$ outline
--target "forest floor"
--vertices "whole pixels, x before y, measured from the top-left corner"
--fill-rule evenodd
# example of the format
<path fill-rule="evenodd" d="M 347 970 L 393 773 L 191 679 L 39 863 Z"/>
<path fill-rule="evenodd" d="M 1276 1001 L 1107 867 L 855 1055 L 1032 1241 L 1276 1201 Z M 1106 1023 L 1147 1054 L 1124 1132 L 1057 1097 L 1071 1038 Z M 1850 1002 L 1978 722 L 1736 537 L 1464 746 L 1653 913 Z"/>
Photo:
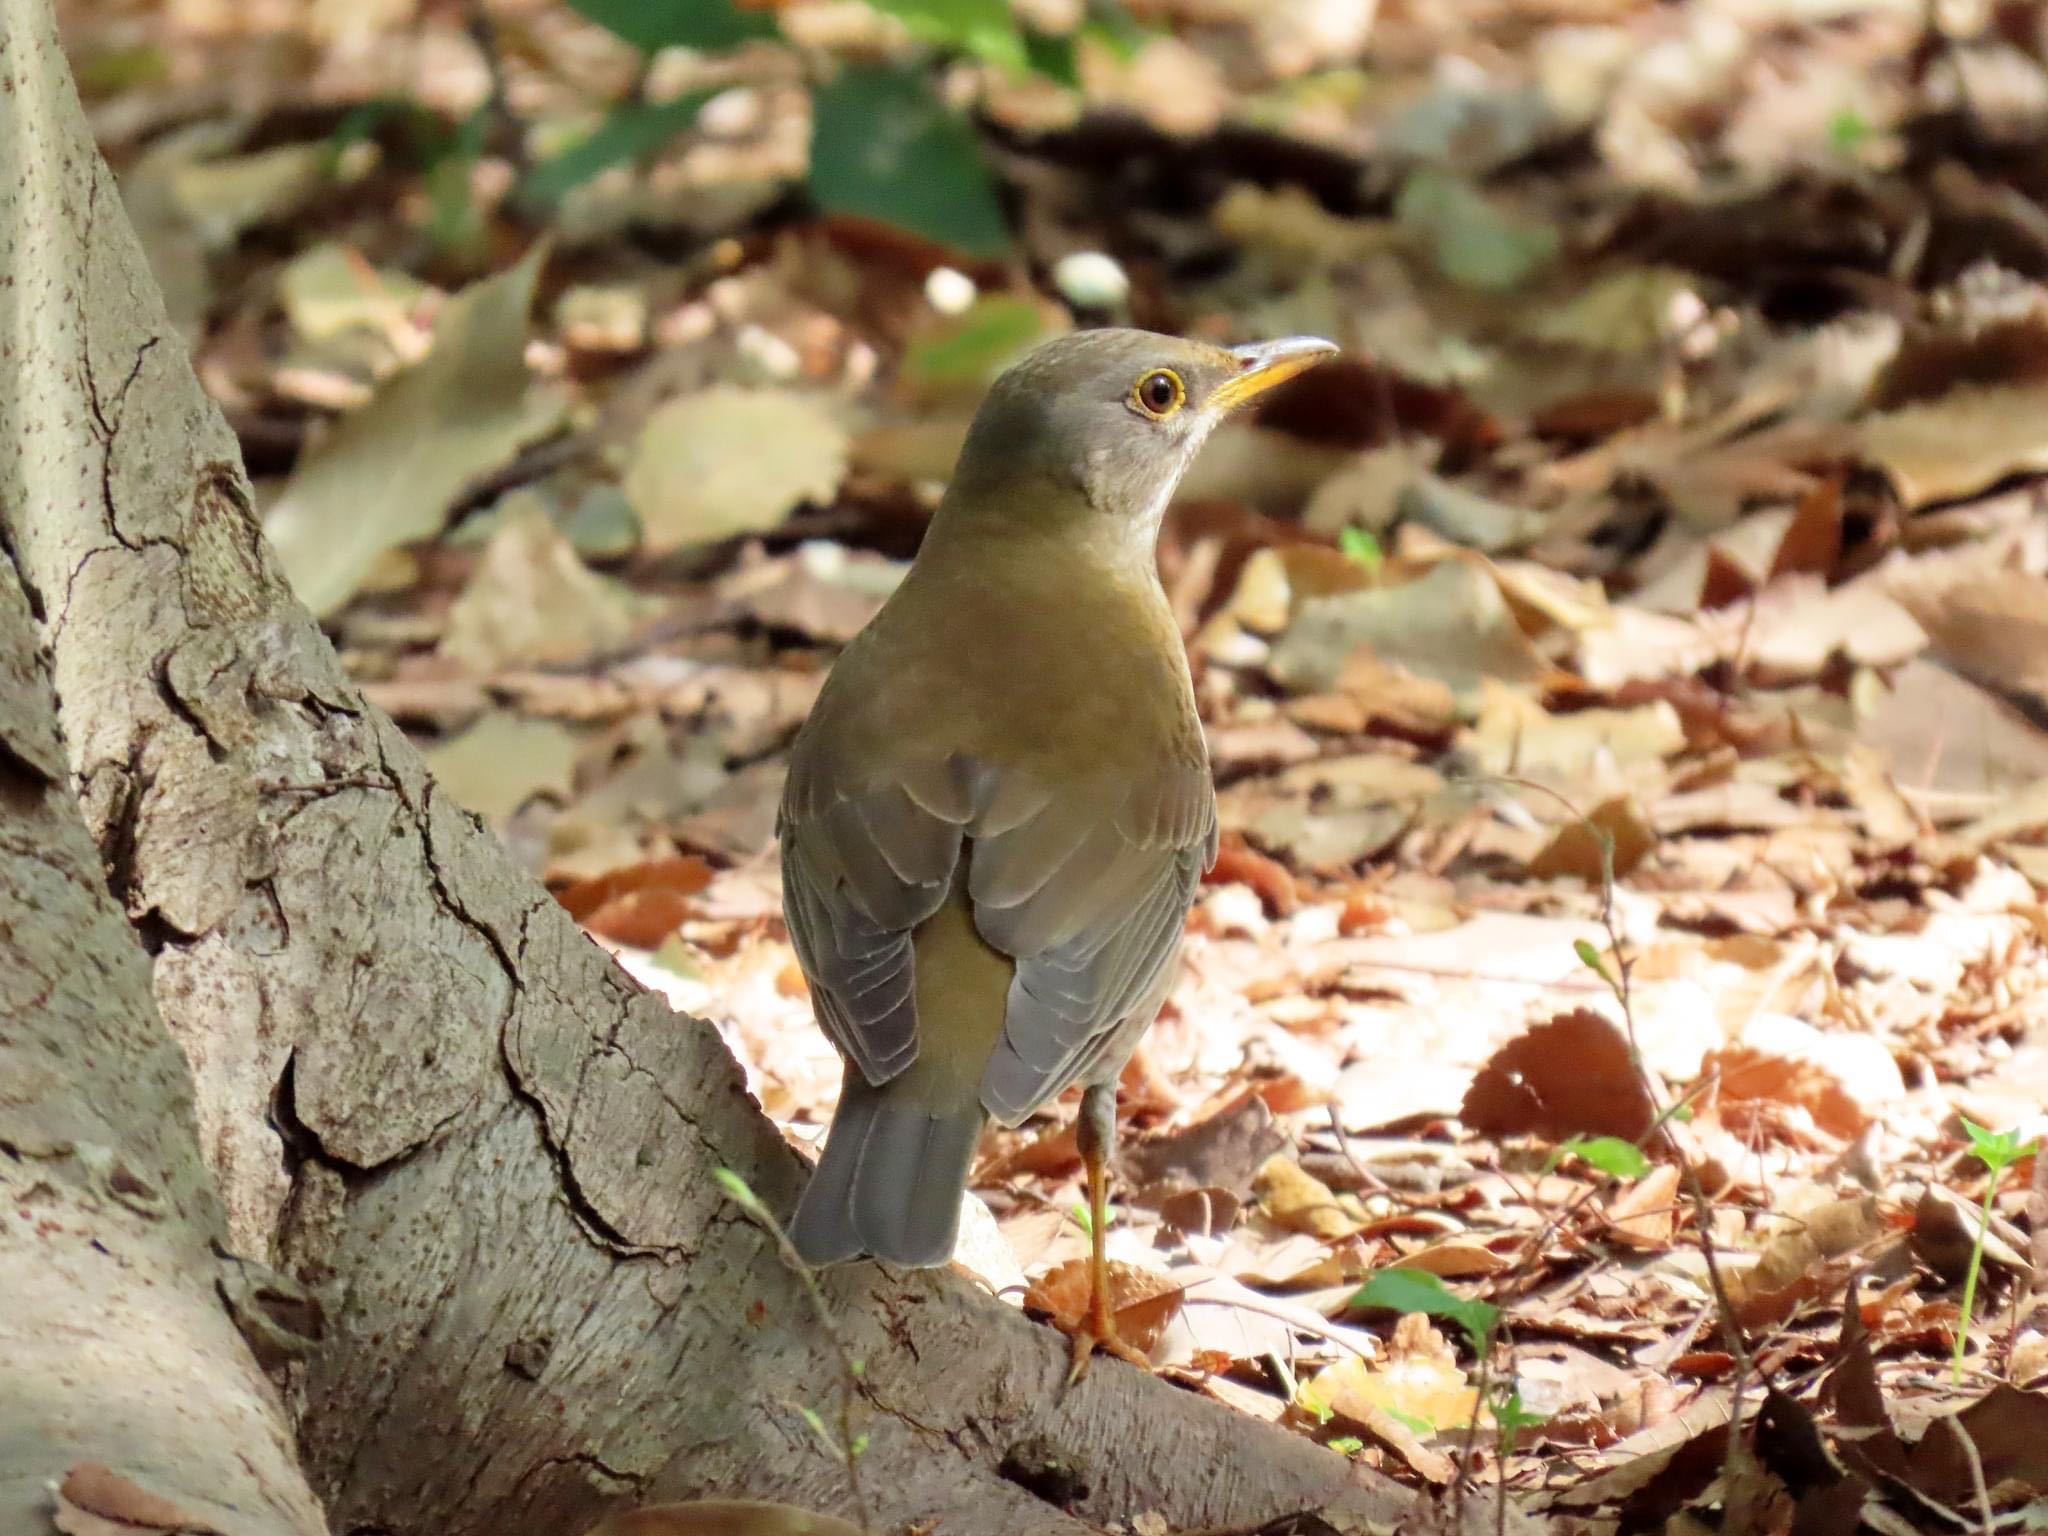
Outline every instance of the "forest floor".
<path fill-rule="evenodd" d="M 1186 634 L 1219 787 L 1224 850 L 1191 918 L 1184 978 L 1125 1076 L 1114 1255 L 1131 1332 L 1170 1378 L 1433 1490 L 1500 1477 L 1556 1528 L 1856 1531 L 2036 1529 L 2048 1515 L 2048 1162 L 2031 1157 L 2048 1098 L 2048 23 L 2037 6 L 1759 0 L 1711 4 L 1166 0 L 1124 46 L 1083 54 L 1078 88 L 962 60 L 928 68 L 970 97 L 1014 242 L 976 255 L 805 201 L 815 58 L 904 53 L 906 3 L 787 0 L 775 39 L 714 57 L 642 53 L 563 5 L 80 0 L 64 19 L 87 106 L 201 377 L 239 434 L 282 561 L 368 693 L 637 979 L 717 1026 L 792 1139 L 815 1143 L 839 1082 L 780 920 L 772 831 L 785 749 L 833 658 L 900 577 L 986 379 L 1032 340 L 1107 317 L 1229 341 L 1321 333 L 1346 350 L 1213 443 L 1166 524 L 1160 571 Z M 1001 1295 L 1058 1320 L 1077 1309 L 1079 1166 L 1069 1104 L 986 1143 L 965 1262 Z M 693 90 L 711 94 L 621 164 L 535 192 L 549 153 L 620 100 L 648 113 Z"/>

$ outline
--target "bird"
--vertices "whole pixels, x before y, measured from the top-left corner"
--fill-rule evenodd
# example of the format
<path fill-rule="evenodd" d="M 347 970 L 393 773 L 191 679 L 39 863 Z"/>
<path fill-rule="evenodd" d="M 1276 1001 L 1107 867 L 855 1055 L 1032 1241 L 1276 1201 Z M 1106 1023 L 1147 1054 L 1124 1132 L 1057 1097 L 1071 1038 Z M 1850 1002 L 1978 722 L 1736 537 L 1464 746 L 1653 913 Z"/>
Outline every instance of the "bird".
<path fill-rule="evenodd" d="M 1118 1075 L 1173 984 L 1188 910 L 1217 849 L 1215 794 L 1182 635 L 1158 577 L 1155 549 L 1164 511 L 1211 429 L 1237 408 L 1337 352 L 1330 342 L 1302 336 L 1230 348 L 1143 330 L 1108 328 L 1072 332 L 1038 346 L 994 379 L 975 415 L 949 482 L 904 579 L 838 658 L 792 745 L 777 822 L 785 919 L 821 1027 L 844 1059 L 843 1092 L 788 1231 L 798 1255 L 819 1267 L 864 1256 L 907 1268 L 944 1265 L 954 1252 L 966 1179 L 986 1121 L 1016 1126 L 1077 1082 L 1083 1088 L 1077 1130 L 1090 1211 L 1089 1309 L 1073 1340 L 1073 1380 L 1098 1348 L 1139 1360 L 1116 1336 L 1104 1245 Z"/>

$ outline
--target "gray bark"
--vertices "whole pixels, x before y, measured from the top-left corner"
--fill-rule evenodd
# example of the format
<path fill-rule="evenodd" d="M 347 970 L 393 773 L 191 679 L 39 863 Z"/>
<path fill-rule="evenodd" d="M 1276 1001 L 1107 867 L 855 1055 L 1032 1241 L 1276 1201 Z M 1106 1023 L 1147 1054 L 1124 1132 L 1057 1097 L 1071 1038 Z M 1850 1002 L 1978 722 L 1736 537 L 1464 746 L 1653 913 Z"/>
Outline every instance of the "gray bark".
<path fill-rule="evenodd" d="M 772 1245 L 718 1193 L 711 1169 L 736 1168 L 776 1211 L 791 1205 L 801 1168 L 757 1109 L 713 1030 L 641 992 L 429 777 L 400 732 L 356 693 L 263 546 L 232 437 L 195 382 L 79 113 L 42 0 L 0 0 L 0 65 L 17 83 L 0 115 L 0 192 L 39 210 L 0 233 L 0 293 L 13 292 L 14 327 L 0 333 L 0 533 L 41 625 L 80 806 L 129 924 L 152 954 L 154 999 L 192 1064 L 200 1128 L 238 1252 L 274 1262 L 326 1301 L 326 1336 L 292 1377 L 304 1465 L 338 1532 L 576 1532 L 622 1500 L 741 1494 L 847 1511 L 846 1475 L 804 1424 L 803 1405 L 831 1416 L 839 1368 Z M 1090 1525 L 1160 1511 L 1176 1529 L 1243 1524 L 1307 1507 L 1384 1517 L 1398 1501 L 1338 1458 L 1109 1361 L 1063 1396 L 1064 1341 L 950 1274 L 896 1274 L 864 1264 L 827 1277 L 828 1299 L 863 1360 L 864 1475 L 878 1525 L 937 1519 L 944 1533 L 1068 1533 L 1084 1525 L 997 1474 L 1013 1448 L 1079 1468 Z"/>
<path fill-rule="evenodd" d="M 107 888 L 99 853 L 80 818 L 35 618 L 14 561 L 0 549 L 0 1532 L 84 1531 L 180 1528 L 223 1536 L 315 1536 L 326 1529 L 293 1450 L 285 1410 L 236 1323 L 265 1345 L 284 1342 L 263 1304 L 289 1290 L 221 1257 L 227 1224 L 199 1149 L 190 1072 L 151 1000 L 151 965 Z M 10 174 L 28 163 L 77 164 L 78 146 L 55 134 L 70 87 L 62 71 L 48 71 L 12 11 L 0 6 L 0 195 L 0 501 L 9 531 L 52 518 L 97 488 L 76 478 L 84 458 L 65 449 L 64 400 L 4 360 L 64 346 L 87 330 L 79 295 L 47 264 L 42 239 L 72 216 L 62 178 Z"/>

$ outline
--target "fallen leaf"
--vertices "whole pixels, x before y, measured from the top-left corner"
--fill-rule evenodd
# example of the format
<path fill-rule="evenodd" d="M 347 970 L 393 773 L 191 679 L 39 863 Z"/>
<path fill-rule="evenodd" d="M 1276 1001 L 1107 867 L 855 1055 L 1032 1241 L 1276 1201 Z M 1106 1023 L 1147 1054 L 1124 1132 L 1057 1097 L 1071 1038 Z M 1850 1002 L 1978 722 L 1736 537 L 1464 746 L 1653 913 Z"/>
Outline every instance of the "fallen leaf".
<path fill-rule="evenodd" d="M 1170 1133 L 1133 1140 L 1120 1149 L 1117 1160 L 1124 1175 L 1142 1188 L 1163 1185 L 1186 1189 L 1219 1188 L 1241 1196 L 1248 1193 L 1255 1175 L 1290 1139 L 1276 1126 L 1272 1111 L 1258 1094 L 1248 1091 L 1203 1121 Z"/>
<path fill-rule="evenodd" d="M 1885 472 L 1908 509 L 1961 497 L 1982 489 L 2011 474 L 2048 468 L 2048 382 L 2037 381 L 2019 385 L 1958 387 L 1937 399 L 1870 416 L 1858 428 L 1864 456 Z"/>
<path fill-rule="evenodd" d="M 556 900 L 579 924 L 602 937 L 641 948 L 654 949 L 696 910 L 691 899 L 711 884 L 712 871 L 702 858 L 687 855 L 649 861 L 613 870 L 595 878 L 570 882 L 555 891 Z"/>
<path fill-rule="evenodd" d="M 619 649 L 633 631 L 637 603 L 630 591 L 584 567 L 568 540 L 535 498 L 517 496 L 486 544 L 479 563 L 450 609 L 440 651 L 485 675 L 509 668 L 579 661 Z"/>
<path fill-rule="evenodd" d="M 1273 649 L 1269 665 L 1274 677 L 1295 693 L 1325 691 L 1337 684 L 1351 655 L 1369 650 L 1377 659 L 1441 681 L 1459 695 L 1476 694 L 1487 678 L 1525 685 L 1539 685 L 1554 674 L 1518 626 L 1497 582 L 1488 572 L 1465 560 L 1444 560 L 1415 581 L 1308 600 Z"/>
<path fill-rule="evenodd" d="M 1637 1249 L 1660 1250 L 1670 1247 L 1675 1231 L 1680 1174 L 1676 1165 L 1662 1164 L 1652 1168 L 1648 1174 L 1625 1187 L 1607 1207 L 1608 1235 L 1617 1242 Z"/>
<path fill-rule="evenodd" d="M 2005 695 L 2034 701 L 2036 707 L 2048 710 L 2048 578 L 2012 569 L 1971 576 L 1926 590 L 1906 581 L 1893 581 L 1887 588 L 1927 633 L 1932 653 L 1979 685 Z"/>
<path fill-rule="evenodd" d="M 349 600 L 386 551 L 437 534 L 451 506 L 469 483 L 554 427 L 562 406 L 554 394 L 530 391 L 526 363 L 527 317 L 545 247 L 538 245 L 516 265 L 461 292 L 443 311 L 429 356 L 382 385 L 369 403 L 341 420 L 328 436 L 302 456 L 264 527 L 296 594 L 317 616 L 328 616 Z"/>
<path fill-rule="evenodd" d="M 1655 846 L 1656 837 L 1632 797 L 1624 796 L 1604 801 L 1582 820 L 1567 821 L 1525 867 L 1531 879 L 1576 878 L 1598 891 L 1611 880 L 1626 877 Z"/>
<path fill-rule="evenodd" d="M 547 794 L 566 799 L 570 791 L 578 749 L 577 737 L 556 721 L 528 719 L 501 710 L 484 715 L 461 734 L 426 753 L 427 765 L 438 783 L 460 804 L 490 822 L 502 821 L 536 795 Z"/>
<path fill-rule="evenodd" d="M 326 341 L 358 328 L 389 337 L 411 329 L 411 317 L 432 289 L 401 270 L 377 268 L 351 247 L 325 241 L 300 253 L 284 266 L 278 277 L 279 300 L 295 333 L 310 341 Z"/>
<path fill-rule="evenodd" d="M 1260 1209 L 1279 1226 L 1328 1240 L 1349 1236 L 1366 1225 L 1366 1216 L 1284 1154 L 1275 1154 L 1260 1167 L 1253 1188 Z"/>
<path fill-rule="evenodd" d="M 1522 1033 L 1496 1051 L 1472 1081 L 1459 1116 L 1473 1130 L 1498 1136 L 1536 1135 L 1558 1142 L 1576 1135 L 1610 1135 L 1634 1142 L 1649 1134 L 1657 1113 L 1620 1029 L 1601 1013 L 1582 1008 L 1563 1013 Z"/>
<path fill-rule="evenodd" d="M 1715 1101 L 1723 1106 L 1764 1101 L 1804 1109 L 1819 1128 L 1840 1139 L 1851 1140 L 1873 1121 L 1873 1103 L 1884 1102 L 1880 1097 L 1866 1103 L 1853 1094 L 1823 1057 L 1836 1038 L 1813 1032 L 1813 1036 L 1788 1041 L 1805 1052 L 1798 1055 L 1767 1050 L 1755 1044 L 1738 1043 L 1709 1053 L 1701 1066 L 1701 1076 L 1714 1084 Z M 1904 1092 L 1894 1064 L 1891 1077 L 1881 1081 L 1887 1096 Z M 1844 1044 L 1842 1051 L 1856 1051 L 1857 1046 Z"/>
<path fill-rule="evenodd" d="M 1874 1196 L 1827 1200 L 1806 1211 L 1780 1217 L 1753 1265 L 1746 1267 L 1723 1265 L 1723 1280 L 1742 1326 L 1750 1328 L 1780 1323 L 1806 1301 L 1817 1299 L 1846 1284 L 1859 1252 L 1886 1230 Z"/>
<path fill-rule="evenodd" d="M 1905 1477 L 1919 1492 L 1950 1508 L 1974 1508 L 1978 1469 L 1994 1501 L 2003 1493 L 2036 1499 L 2048 1491 L 2048 1393 L 2025 1391 L 2001 1382 L 1976 1402 L 1951 1418 L 1935 1421 L 1912 1449 Z M 1974 1446 L 1976 1467 L 1969 1452 L 1954 1438 L 1959 1429 Z"/>
<path fill-rule="evenodd" d="M 791 391 L 720 386 L 670 400 L 649 417 L 639 435 L 622 484 L 645 530 L 646 548 L 660 554 L 775 528 L 802 503 L 830 503 L 847 469 L 848 437 L 823 402 Z"/>
<path fill-rule="evenodd" d="M 1478 1409 L 1479 1397 L 1449 1343 L 1424 1314 L 1410 1313 L 1396 1321 L 1385 1360 L 1375 1363 L 1347 1356 L 1302 1384 L 1302 1400 L 1313 1411 L 1324 1408 L 1354 1421 L 1368 1422 L 1373 1410 L 1392 1413 L 1404 1421 L 1426 1425 L 1432 1434 L 1466 1427 Z"/>

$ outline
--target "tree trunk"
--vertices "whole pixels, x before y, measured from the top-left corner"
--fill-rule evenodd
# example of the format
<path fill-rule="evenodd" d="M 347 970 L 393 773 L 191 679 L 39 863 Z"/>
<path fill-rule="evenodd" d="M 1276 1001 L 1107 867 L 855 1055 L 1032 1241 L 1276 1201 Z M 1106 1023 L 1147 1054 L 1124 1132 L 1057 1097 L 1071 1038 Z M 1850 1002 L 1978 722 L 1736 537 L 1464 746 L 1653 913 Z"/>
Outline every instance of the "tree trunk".
<path fill-rule="evenodd" d="M 755 1107 L 714 1031 L 640 991 L 430 778 L 399 731 L 358 696 L 263 546 L 232 437 L 196 384 L 78 111 L 43 0 L 0 0 L 0 221 L 0 285 L 15 322 L 0 334 L 0 533 L 42 629 L 80 806 L 128 922 L 152 957 L 155 1001 L 191 1061 L 202 1137 L 238 1251 L 272 1260 L 326 1301 L 326 1334 L 291 1378 L 305 1468 L 341 1533 L 578 1532 L 619 1501 L 741 1494 L 851 1512 L 846 1472 L 806 1425 L 806 1407 L 831 1420 L 841 1372 L 796 1279 L 710 1175 L 735 1168 L 776 1212 L 792 1204 L 801 1166 Z M 947 1535 L 1069 1532 L 1158 1510 L 1175 1529 L 1247 1524 L 1313 1506 L 1351 1520 L 1391 1516 L 1399 1498 L 1335 1456 L 1107 1360 L 1063 1395 L 1064 1341 L 950 1273 L 905 1275 L 862 1264 L 826 1276 L 825 1297 L 861 1360 L 862 1481 L 877 1526 L 936 1520 Z M 999 1471 L 1005 1462 L 1068 1467 L 1072 1509 L 1057 1507 Z M 155 1125 L 166 1113 L 138 1103 L 128 1124 Z"/>
<path fill-rule="evenodd" d="M 222 1536 L 314 1536 L 326 1528 L 295 1456 L 284 1409 L 235 1323 L 266 1347 L 285 1340 L 266 1316 L 267 1303 L 292 1303 L 288 1288 L 224 1257 L 225 1219 L 198 1148 L 190 1072 L 151 1001 L 149 963 L 107 889 L 99 854 L 79 817 L 31 603 L 13 562 L 0 550 L 0 1532 L 187 1529 Z M 63 180 L 21 170 L 80 163 L 80 146 L 63 135 L 71 87 L 62 72 L 40 68 L 37 48 L 9 13 L 0 15 L 0 361 L 46 355 L 86 330 L 80 294 L 49 261 L 48 234 L 71 218 Z M 67 383 L 19 370 L 0 373 L 0 501 L 10 530 L 59 519 L 94 487 L 77 477 L 88 456 L 66 447 Z"/>

